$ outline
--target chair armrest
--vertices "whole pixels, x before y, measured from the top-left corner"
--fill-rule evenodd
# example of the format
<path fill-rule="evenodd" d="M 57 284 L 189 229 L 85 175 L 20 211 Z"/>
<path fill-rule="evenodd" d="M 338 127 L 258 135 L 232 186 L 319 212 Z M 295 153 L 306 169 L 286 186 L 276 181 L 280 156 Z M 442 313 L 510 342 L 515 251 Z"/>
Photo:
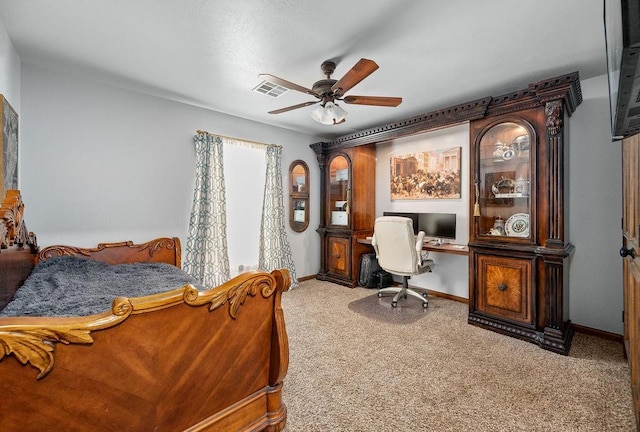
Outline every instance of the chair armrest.
<path fill-rule="evenodd" d="M 415 246 L 417 254 L 420 258 L 421 254 L 423 245 L 423 241 L 425 236 L 425 234 L 423 231 L 419 231 L 419 232 L 416 237 L 416 244 Z"/>

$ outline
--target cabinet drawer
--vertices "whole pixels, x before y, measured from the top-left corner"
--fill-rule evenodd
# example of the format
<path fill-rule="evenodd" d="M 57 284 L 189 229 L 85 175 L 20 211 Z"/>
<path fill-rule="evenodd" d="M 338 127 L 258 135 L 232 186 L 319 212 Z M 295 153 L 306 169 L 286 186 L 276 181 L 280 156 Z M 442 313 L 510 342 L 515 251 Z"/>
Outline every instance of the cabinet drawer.
<path fill-rule="evenodd" d="M 533 308 L 532 277 L 533 259 L 528 259 L 493 256 L 477 254 L 476 295 L 476 304 L 479 311 L 496 317 L 533 325 Z"/>
<path fill-rule="evenodd" d="M 341 237 L 327 237 L 327 249 L 328 253 L 327 260 L 327 271 L 332 274 L 346 277 L 350 277 L 351 261 L 351 252 L 350 239 Z"/>

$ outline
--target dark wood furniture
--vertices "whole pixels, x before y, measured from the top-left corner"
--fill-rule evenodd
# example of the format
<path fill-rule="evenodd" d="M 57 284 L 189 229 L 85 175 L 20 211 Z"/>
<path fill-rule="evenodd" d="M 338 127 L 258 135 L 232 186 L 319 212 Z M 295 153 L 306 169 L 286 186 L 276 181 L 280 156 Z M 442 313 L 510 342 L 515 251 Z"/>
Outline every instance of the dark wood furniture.
<path fill-rule="evenodd" d="M 623 218 L 623 244 L 620 250 L 620 254 L 623 258 L 624 322 L 624 343 L 625 351 L 629 364 L 631 380 L 631 387 L 637 426 L 640 425 L 640 182 L 640 135 L 636 134 L 622 141 Z"/>
<path fill-rule="evenodd" d="M 83 430 L 100 431 L 124 430 L 131 431 L 237 431 L 282 431 L 286 422 L 286 407 L 281 398 L 282 382 L 288 369 L 288 341 L 280 302 L 282 293 L 291 284 L 287 270 L 276 270 L 271 273 L 259 272 L 245 273 L 217 287 L 200 292 L 189 285 L 158 294 L 135 298 L 116 297 L 111 309 L 100 314 L 77 317 L 0 317 L 0 403 L 0 429 L 6 431 Z M 39 254 L 25 243 L 19 259 L 13 258 L 14 252 L 0 251 L 0 266 L 8 270 L 19 260 L 18 268 L 33 266 L 33 262 L 61 255 L 78 255 L 111 263 L 140 262 L 165 262 L 180 267 L 180 243 L 178 239 L 163 238 L 139 245 L 130 243 L 102 244 L 94 249 L 58 246 L 43 249 Z M 5 213 L 3 226 L 10 229 L 12 216 Z M 1 290 L 14 290 L 15 286 L 2 285 Z M 24 234 L 18 230 L 14 239 Z"/>
<path fill-rule="evenodd" d="M 478 196 L 478 204 L 490 218 L 471 217 L 469 246 L 470 262 L 469 323 L 531 341 L 549 350 L 566 354 L 570 347 L 572 328 L 568 319 L 565 293 L 568 277 L 567 264 L 574 247 L 567 239 L 565 161 L 565 122 L 582 100 L 578 71 L 531 83 L 524 89 L 500 96 L 482 98 L 340 137 L 331 142 L 322 142 L 310 145 L 318 155 L 322 172 L 323 186 L 328 183 L 327 160 L 332 155 L 358 148 L 467 122 L 471 124 L 472 169 L 471 178 L 471 211 L 476 207 L 474 178 L 480 175 L 480 140 L 492 127 L 501 123 L 513 123 L 524 128 L 530 144 L 529 157 L 529 181 L 529 196 L 493 197 L 485 195 Z M 322 263 L 318 278 L 355 284 L 355 258 L 359 251 L 348 251 L 350 269 L 343 262 L 344 275 L 331 266 L 353 243 L 354 229 L 343 230 L 342 244 L 330 251 L 336 242 L 327 240 L 341 231 L 327 224 L 327 207 L 331 203 L 326 189 L 321 198 L 324 218 L 318 230 L 321 235 Z M 495 223 L 495 209 L 487 211 L 490 206 L 510 205 L 514 205 L 512 214 L 529 212 L 530 234 L 526 237 L 495 237 L 486 235 Z M 373 229 L 374 216 L 369 224 L 358 225 L 360 233 Z M 486 179 L 478 179 L 478 188 L 485 185 Z M 499 175 L 497 171 L 484 170 L 484 174 Z M 514 190 L 519 176 L 513 179 Z"/>
<path fill-rule="evenodd" d="M 320 164 L 321 180 L 321 223 L 317 230 L 321 238 L 321 267 L 316 278 L 352 287 L 357 286 L 358 270 L 360 256 L 368 251 L 367 247 L 361 244 L 357 240 L 372 235 L 375 216 L 375 145 L 367 145 L 331 151 L 321 143 L 313 146 Z"/>
<path fill-rule="evenodd" d="M 567 239 L 568 232 L 565 211 L 568 205 L 566 169 L 568 158 L 564 131 L 569 117 L 581 101 L 580 84 L 577 73 L 555 79 L 532 84 L 527 89 L 494 99 L 488 106 L 485 118 L 472 121 L 470 127 L 471 140 L 470 273 L 469 323 L 536 343 L 546 349 L 563 354 L 569 351 L 573 330 L 567 316 L 568 298 L 565 294 L 568 281 L 568 259 L 575 247 Z"/>
<path fill-rule="evenodd" d="M 35 255 L 38 251 L 37 241 L 34 234 L 28 231 L 22 217 L 24 212 L 24 206 L 19 190 L 8 190 L 0 208 L 0 217 L 2 221 L 0 227 L 0 311 L 11 300 L 15 292 L 27 278 L 35 266 Z"/>

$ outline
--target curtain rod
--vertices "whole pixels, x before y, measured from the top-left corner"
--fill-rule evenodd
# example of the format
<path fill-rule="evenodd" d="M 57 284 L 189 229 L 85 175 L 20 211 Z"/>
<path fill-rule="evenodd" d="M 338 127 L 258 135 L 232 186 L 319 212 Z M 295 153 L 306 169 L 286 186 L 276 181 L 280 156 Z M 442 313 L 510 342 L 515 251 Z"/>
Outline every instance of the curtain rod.
<path fill-rule="evenodd" d="M 271 146 L 283 148 L 282 147 L 281 145 L 272 144 L 268 144 L 260 142 L 243 139 L 234 137 L 227 136 L 219 134 L 213 133 L 203 130 L 197 130 L 196 133 L 200 134 L 204 133 L 213 135 L 232 140 L 245 142 L 246 143 L 263 146 Z"/>

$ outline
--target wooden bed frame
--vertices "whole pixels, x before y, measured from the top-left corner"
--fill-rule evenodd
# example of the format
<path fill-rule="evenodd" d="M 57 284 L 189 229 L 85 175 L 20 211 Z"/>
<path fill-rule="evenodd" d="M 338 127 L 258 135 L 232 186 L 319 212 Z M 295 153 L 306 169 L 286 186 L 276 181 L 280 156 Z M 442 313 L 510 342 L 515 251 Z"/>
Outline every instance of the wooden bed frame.
<path fill-rule="evenodd" d="M 287 269 L 270 272 L 249 272 L 210 290 L 199 291 L 190 285 L 163 293 L 144 297 L 115 299 L 110 311 L 85 317 L 30 317 L 0 318 L 0 420 L 0 431 L 56 430 L 75 431 L 260 431 L 281 431 L 286 424 L 286 408 L 281 398 L 282 383 L 288 369 L 288 343 L 280 295 L 289 288 L 290 280 Z M 176 238 L 164 238 L 138 245 L 129 242 L 98 245 L 91 249 L 62 246 L 48 247 L 39 252 L 34 235 L 28 233 L 22 219 L 23 207 L 19 191 L 9 191 L 0 212 L 0 233 L 7 232 L 0 251 L 0 289 L 4 298 L 10 298 L 38 261 L 61 255 L 79 255 L 111 263 L 136 262 L 166 262 L 180 267 L 180 241 Z"/>

